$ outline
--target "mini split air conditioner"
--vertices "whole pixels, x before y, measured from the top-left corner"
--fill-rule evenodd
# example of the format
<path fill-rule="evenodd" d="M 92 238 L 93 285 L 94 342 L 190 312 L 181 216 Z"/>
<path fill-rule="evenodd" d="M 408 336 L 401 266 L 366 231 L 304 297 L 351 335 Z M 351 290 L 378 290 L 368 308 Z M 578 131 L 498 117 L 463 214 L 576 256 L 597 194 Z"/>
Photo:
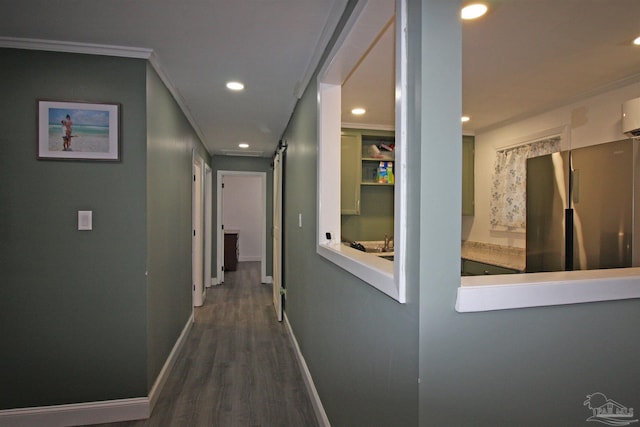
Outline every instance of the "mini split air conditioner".
<path fill-rule="evenodd" d="M 623 103 L 622 108 L 622 132 L 626 135 L 630 137 L 636 137 L 640 136 L 640 98 L 636 98 L 630 100 Z"/>

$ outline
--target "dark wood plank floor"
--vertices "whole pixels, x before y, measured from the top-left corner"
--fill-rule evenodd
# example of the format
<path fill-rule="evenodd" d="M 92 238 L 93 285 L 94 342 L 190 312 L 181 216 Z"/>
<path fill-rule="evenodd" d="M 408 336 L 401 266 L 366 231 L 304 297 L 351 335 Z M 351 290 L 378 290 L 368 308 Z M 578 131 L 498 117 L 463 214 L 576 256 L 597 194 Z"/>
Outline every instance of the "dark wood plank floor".
<path fill-rule="evenodd" d="M 195 323 L 159 398 L 150 420 L 104 424 L 104 427 L 183 426 L 245 427 L 250 426 L 272 427 L 279 426 L 311 427 L 318 426 L 311 403 L 296 361 L 294 351 L 284 325 L 276 321 L 271 298 L 272 286 L 260 284 L 260 264 L 256 262 L 239 263 L 237 271 L 225 273 L 225 284 L 208 289 L 204 306 L 195 310 Z"/>

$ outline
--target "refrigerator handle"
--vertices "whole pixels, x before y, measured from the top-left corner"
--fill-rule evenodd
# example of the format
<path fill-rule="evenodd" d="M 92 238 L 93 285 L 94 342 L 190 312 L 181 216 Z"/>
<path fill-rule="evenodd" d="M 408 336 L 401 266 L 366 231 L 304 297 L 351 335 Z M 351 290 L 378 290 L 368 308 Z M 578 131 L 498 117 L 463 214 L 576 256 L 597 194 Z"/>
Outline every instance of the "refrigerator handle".
<path fill-rule="evenodd" d="M 571 175 L 571 201 L 575 204 L 580 202 L 580 170 L 578 169 L 576 170 L 572 170 Z"/>
<path fill-rule="evenodd" d="M 565 271 L 571 271 L 574 269 L 573 240 L 573 232 L 574 228 L 573 219 L 573 209 L 568 207 L 565 211 Z"/>

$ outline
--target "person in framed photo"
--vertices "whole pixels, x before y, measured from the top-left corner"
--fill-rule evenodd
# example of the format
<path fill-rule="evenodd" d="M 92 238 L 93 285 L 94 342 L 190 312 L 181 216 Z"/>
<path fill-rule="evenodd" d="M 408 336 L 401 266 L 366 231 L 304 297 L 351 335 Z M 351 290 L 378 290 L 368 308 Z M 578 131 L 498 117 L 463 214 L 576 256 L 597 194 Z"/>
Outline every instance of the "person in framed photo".
<path fill-rule="evenodd" d="M 63 151 L 67 151 L 68 144 L 67 139 L 67 129 L 66 125 L 65 120 L 62 120 L 61 123 L 62 136 L 63 144 Z"/>
<path fill-rule="evenodd" d="M 65 119 L 62 122 L 64 136 L 63 137 L 63 151 L 71 151 L 71 149 L 72 127 L 73 123 L 69 114 L 67 114 Z"/>

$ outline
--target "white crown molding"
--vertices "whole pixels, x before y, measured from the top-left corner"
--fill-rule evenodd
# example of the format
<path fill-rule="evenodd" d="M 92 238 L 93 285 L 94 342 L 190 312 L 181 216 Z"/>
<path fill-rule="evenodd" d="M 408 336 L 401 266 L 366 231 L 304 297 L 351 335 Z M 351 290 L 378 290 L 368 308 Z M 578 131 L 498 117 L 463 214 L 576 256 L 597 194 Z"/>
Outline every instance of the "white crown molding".
<path fill-rule="evenodd" d="M 549 104 L 538 109 L 503 120 L 475 130 L 475 134 L 485 133 L 521 121 L 528 119 L 553 110 L 568 106 L 611 91 L 633 84 L 640 83 L 640 72 L 632 75 L 619 79 L 581 93 L 558 102 Z"/>
<path fill-rule="evenodd" d="M 152 52 L 148 58 L 149 62 L 169 91 L 197 135 L 206 151 L 211 157 L 212 153 L 205 143 L 205 139 L 201 130 L 190 111 L 184 99 L 176 87 L 172 83 L 160 62 L 160 61 L 155 52 Z"/>
<path fill-rule="evenodd" d="M 342 122 L 341 126 L 342 128 L 361 129 L 373 130 L 388 131 L 395 131 L 395 126 L 391 125 L 374 124 L 370 123 L 369 124 L 365 123 L 346 122 Z"/>
<path fill-rule="evenodd" d="M 0 37 L 0 48 L 9 48 L 74 53 L 131 58 L 144 59 L 148 60 L 175 100 L 210 156 L 211 153 L 204 142 L 205 140 L 201 130 L 194 119 L 182 96 L 169 79 L 153 49 L 134 47 L 105 45 L 52 40 Z"/>
<path fill-rule="evenodd" d="M 315 47 L 313 54 L 310 59 L 302 79 L 296 85 L 294 92 L 296 98 L 300 99 L 309 83 L 319 64 L 325 50 L 346 7 L 347 0 L 334 0 L 321 34 Z"/>
<path fill-rule="evenodd" d="M 0 37 L 0 47 L 9 48 L 75 53 L 133 58 L 148 59 L 153 54 L 153 49 L 132 47 L 104 45 L 84 43 L 60 41 L 53 40 Z"/>

